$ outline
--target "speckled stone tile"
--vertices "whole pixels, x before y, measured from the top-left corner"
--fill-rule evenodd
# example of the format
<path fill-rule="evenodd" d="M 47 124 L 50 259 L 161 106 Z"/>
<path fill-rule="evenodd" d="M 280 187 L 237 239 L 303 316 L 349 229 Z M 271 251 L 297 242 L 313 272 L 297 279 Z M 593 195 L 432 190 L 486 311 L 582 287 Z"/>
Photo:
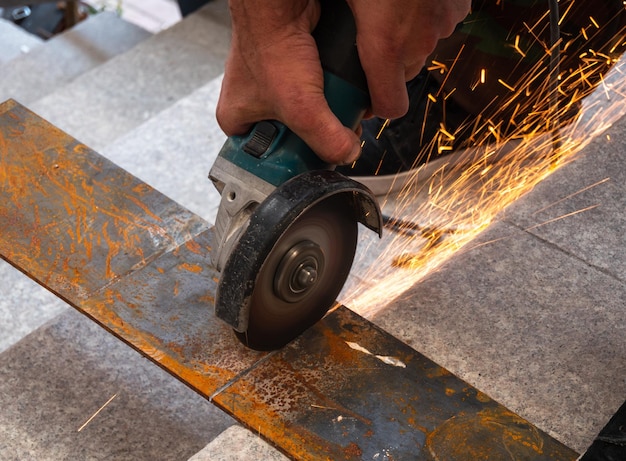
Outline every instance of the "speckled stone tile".
<path fill-rule="evenodd" d="M 375 323 L 572 448 L 580 452 L 584 451 L 595 435 L 621 403 L 626 392 L 626 324 L 624 320 L 626 284 L 527 232 L 505 223 L 496 223 L 452 259 L 393 302 L 373 319 Z"/>
<path fill-rule="evenodd" d="M 9 21 L 0 18 L 0 43 L 2 43 L 0 50 L 0 65 L 9 62 L 11 60 L 27 53 L 41 45 L 42 40 L 34 35 L 27 32 Z"/>
<path fill-rule="evenodd" d="M 0 313 L 0 353 L 57 315 L 68 309 L 67 304 L 4 261 L 0 259 Z"/>
<path fill-rule="evenodd" d="M 38 330 L 0 356 L 0 427 L 0 459 L 7 460 L 105 460 L 164 460 L 187 459 L 235 422 L 207 401 L 89 320 L 70 309 L 45 327 Z"/>
<path fill-rule="evenodd" d="M 222 72 L 230 38 L 230 29 L 215 22 L 210 14 L 201 10 L 162 32 L 144 41 L 129 51 L 82 75 L 70 86 L 41 99 L 28 108 L 92 148 L 99 150 L 216 77 Z"/>
<path fill-rule="evenodd" d="M 255 461 L 259 460 L 268 461 L 286 461 L 289 459 L 279 452 L 250 431 L 239 426 L 232 426 L 214 440 L 199 452 L 190 458 L 189 461 Z"/>
<path fill-rule="evenodd" d="M 214 222 L 220 198 L 219 194 L 208 178 L 208 173 L 226 138 L 220 129 L 215 118 L 215 110 L 222 77 L 218 77 L 129 133 L 102 150 L 101 154 L 187 208 L 210 222 Z"/>
<path fill-rule="evenodd" d="M 12 98 L 26 105 L 31 103 L 69 84 L 77 77 L 116 56 L 127 51 L 148 37 L 149 33 L 134 25 L 119 19 L 115 14 L 108 12 L 90 17 L 69 30 L 46 41 L 45 46 L 38 47 L 14 60 L 0 72 L 0 101 Z"/>
<path fill-rule="evenodd" d="M 560 248 L 564 251 L 621 280 L 626 280 L 626 118 L 623 118 L 605 134 L 592 141 L 573 162 L 556 171 L 546 180 L 541 183 L 524 199 L 513 205 L 505 214 L 503 219 Z"/>

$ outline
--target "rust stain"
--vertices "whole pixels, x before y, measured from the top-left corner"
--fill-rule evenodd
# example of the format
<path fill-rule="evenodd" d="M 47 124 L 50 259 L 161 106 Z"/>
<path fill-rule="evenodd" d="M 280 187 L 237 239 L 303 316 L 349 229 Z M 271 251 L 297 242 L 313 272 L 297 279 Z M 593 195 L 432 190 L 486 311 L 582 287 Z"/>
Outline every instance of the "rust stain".
<path fill-rule="evenodd" d="M 99 323 L 111 330 L 135 348 L 193 387 L 207 398 L 211 396 L 221 384 L 229 381 L 237 374 L 231 370 L 206 363 L 194 364 L 187 361 L 184 355 L 184 348 L 180 347 L 175 350 L 173 343 L 166 347 L 159 338 L 144 330 L 137 329 L 134 325 L 124 321 L 115 311 L 112 307 L 120 295 L 113 290 L 108 290 L 107 300 L 103 301 L 86 302 L 80 309 Z"/>
<path fill-rule="evenodd" d="M 177 266 L 179 269 L 188 271 L 194 273 L 200 273 L 203 271 L 203 267 L 199 265 L 195 264 L 186 263 L 182 263 Z"/>
<path fill-rule="evenodd" d="M 120 249 L 120 243 L 114 240 L 109 236 L 108 232 L 108 228 L 109 222 L 105 222 L 102 226 L 102 236 L 106 243 L 108 248 L 108 252 L 105 261 L 105 275 L 107 279 L 113 279 L 116 275 L 113 271 L 111 267 L 111 263 L 114 256 L 118 254 Z"/>
<path fill-rule="evenodd" d="M 356 443 L 351 443 L 346 447 L 344 449 L 344 453 L 350 457 L 361 457 L 363 453 L 362 451 Z"/>
<path fill-rule="evenodd" d="M 144 213 L 154 219 L 154 220 L 158 222 L 162 221 L 162 219 L 148 208 L 148 206 L 135 197 L 130 195 L 126 195 L 127 200 L 128 199 L 141 209 Z"/>
<path fill-rule="evenodd" d="M 198 255 L 206 254 L 203 250 L 202 246 L 197 242 L 193 240 L 189 239 L 185 244 L 185 247 L 191 252 L 195 254 L 200 254 Z"/>
<path fill-rule="evenodd" d="M 258 435 L 277 445 L 293 459 L 301 461 L 338 461 L 335 457 L 330 455 L 333 444 L 311 432 L 303 430 L 301 426 L 291 423 L 282 412 L 277 412 L 266 404 L 263 396 L 258 394 L 260 390 L 257 383 L 248 383 L 240 381 L 226 393 L 220 394 L 213 399 L 214 403 L 229 413 L 244 421 L 247 426 L 256 431 Z M 359 459 L 353 457 L 349 459 Z"/>
<path fill-rule="evenodd" d="M 198 298 L 199 302 L 210 305 L 214 305 L 215 301 L 215 297 L 209 292 L 208 291 L 205 295 Z"/>
<path fill-rule="evenodd" d="M 132 190 L 133 192 L 139 195 L 144 195 L 154 190 L 153 188 L 148 185 L 144 183 L 140 183 L 133 187 Z"/>
<path fill-rule="evenodd" d="M 455 416 L 444 423 L 427 436 L 425 448 L 435 460 L 474 461 L 478 459 L 493 460 L 505 459 L 514 461 L 519 460 L 533 459 L 539 455 L 543 454 L 543 439 L 537 429 L 529 423 L 506 409 L 501 407 L 482 410 L 477 414 Z"/>

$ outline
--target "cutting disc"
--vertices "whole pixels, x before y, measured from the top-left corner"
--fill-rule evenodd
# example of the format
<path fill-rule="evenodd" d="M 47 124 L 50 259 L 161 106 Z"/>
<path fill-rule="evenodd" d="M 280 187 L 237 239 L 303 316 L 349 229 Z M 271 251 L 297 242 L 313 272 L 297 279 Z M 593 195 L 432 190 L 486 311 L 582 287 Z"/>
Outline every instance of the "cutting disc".
<path fill-rule="evenodd" d="M 358 231 L 356 219 L 346 206 L 346 201 L 337 196 L 332 196 L 308 208 L 284 231 L 266 257 L 256 278 L 254 288 L 249 299 L 249 320 L 247 332 L 237 333 L 240 340 L 251 348 L 265 350 L 281 347 L 324 316 L 335 301 L 349 273 L 356 249 Z"/>

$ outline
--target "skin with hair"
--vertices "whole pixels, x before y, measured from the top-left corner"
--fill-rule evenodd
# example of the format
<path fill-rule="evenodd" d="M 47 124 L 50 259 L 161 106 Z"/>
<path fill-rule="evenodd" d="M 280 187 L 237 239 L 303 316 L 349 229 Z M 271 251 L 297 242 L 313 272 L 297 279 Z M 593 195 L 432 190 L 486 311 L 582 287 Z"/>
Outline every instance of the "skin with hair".
<path fill-rule="evenodd" d="M 319 18 L 320 8 L 316 0 L 230 0 L 233 36 L 217 111 L 217 119 L 224 132 L 228 135 L 245 134 L 255 122 L 268 119 L 279 120 L 297 134 L 326 162 L 334 164 L 351 164 L 360 154 L 359 134 L 343 126 L 330 110 L 323 95 L 323 74 L 315 42 L 311 34 Z M 366 74 L 372 101 L 371 115 L 386 118 L 400 118 L 408 109 L 408 98 L 405 82 L 416 76 L 440 39 L 449 36 L 470 10 L 471 0 L 348 0 L 357 24 L 357 45 L 361 62 Z"/>

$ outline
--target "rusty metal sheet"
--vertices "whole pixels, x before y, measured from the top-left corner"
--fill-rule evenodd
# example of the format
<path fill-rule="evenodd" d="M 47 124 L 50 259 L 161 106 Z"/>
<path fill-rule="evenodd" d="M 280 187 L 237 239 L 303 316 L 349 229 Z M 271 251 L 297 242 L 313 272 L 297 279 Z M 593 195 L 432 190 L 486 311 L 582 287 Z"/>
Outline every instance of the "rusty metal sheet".
<path fill-rule="evenodd" d="M 256 432 L 272 440 L 300 460 L 436 460 L 465 461 L 490 460 L 574 460 L 576 454 L 468 384 L 343 306 L 328 316 L 283 350 L 240 378 L 213 400 L 231 414 L 246 415 L 246 422 Z"/>
<path fill-rule="evenodd" d="M 283 350 L 267 354 L 251 351 L 238 344 L 231 331 L 211 314 L 217 275 L 208 260 L 213 233 L 207 223 L 11 100 L 0 106 L 0 255 L 246 425 L 292 458 L 300 460 L 340 459 L 421 460 L 531 459 L 536 460 L 575 460 L 575 453 L 475 389 L 346 308 L 342 306 Z"/>

